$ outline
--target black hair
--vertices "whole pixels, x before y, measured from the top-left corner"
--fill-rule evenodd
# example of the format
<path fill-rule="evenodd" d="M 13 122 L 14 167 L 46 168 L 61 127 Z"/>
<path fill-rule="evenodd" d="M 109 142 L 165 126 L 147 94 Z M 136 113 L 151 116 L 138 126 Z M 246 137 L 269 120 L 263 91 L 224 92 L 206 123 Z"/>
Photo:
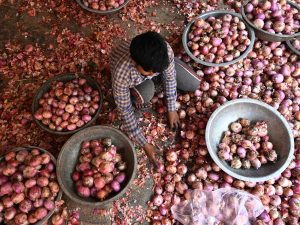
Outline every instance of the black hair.
<path fill-rule="evenodd" d="M 146 71 L 148 72 L 152 71 L 153 72 L 163 72 L 167 68 L 169 64 L 168 51 L 167 45 L 163 37 L 159 33 L 149 31 L 149 32 L 144 33 L 137 36 L 132 40 L 130 47 L 130 52 L 132 59 Z"/>

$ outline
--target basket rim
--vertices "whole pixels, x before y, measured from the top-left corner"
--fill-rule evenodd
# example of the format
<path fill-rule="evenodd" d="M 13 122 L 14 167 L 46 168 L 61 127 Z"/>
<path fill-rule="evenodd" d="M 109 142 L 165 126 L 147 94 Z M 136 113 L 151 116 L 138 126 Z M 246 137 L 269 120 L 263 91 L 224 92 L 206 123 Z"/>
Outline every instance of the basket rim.
<path fill-rule="evenodd" d="M 133 144 L 131 141 L 124 133 L 117 129 L 111 126 L 105 125 L 97 125 L 95 126 L 89 127 L 76 133 L 69 138 L 64 144 L 58 156 L 57 161 L 57 179 L 64 194 L 65 194 L 73 201 L 85 206 L 92 207 L 102 207 L 107 205 L 123 196 L 130 186 L 135 178 L 137 171 L 137 157 L 135 149 Z M 60 172 L 60 164 L 62 164 L 62 156 L 64 151 L 66 151 L 65 146 L 79 136 L 90 130 L 97 130 L 100 129 L 107 129 L 112 130 L 123 137 L 129 143 L 131 151 L 132 151 L 133 155 L 133 172 L 127 184 L 122 190 L 112 197 L 103 201 L 95 202 L 93 202 L 85 201 L 81 199 L 75 194 L 75 199 L 74 197 L 70 192 L 68 188 L 66 187 Z"/>
<path fill-rule="evenodd" d="M 205 66 L 214 67 L 222 67 L 237 63 L 239 61 L 247 57 L 248 54 L 252 51 L 254 44 L 255 38 L 255 34 L 253 30 L 249 25 L 245 23 L 248 32 L 248 36 L 250 39 L 250 44 L 244 52 L 238 57 L 232 60 L 232 61 L 220 63 L 211 63 L 200 59 L 194 56 L 187 45 L 188 39 L 188 34 L 191 28 L 191 27 L 197 19 L 207 16 L 213 16 L 216 14 L 229 14 L 233 16 L 239 17 L 239 19 L 243 20 L 243 18 L 241 14 L 232 11 L 224 10 L 212 10 L 214 11 L 209 11 L 201 14 L 195 17 L 186 27 L 183 33 L 182 37 L 182 41 L 185 52 L 197 63 L 201 64 Z"/>
<path fill-rule="evenodd" d="M 57 163 L 56 158 L 48 151 L 44 149 L 39 147 L 33 146 L 28 145 L 28 146 L 17 147 L 10 150 L 0 155 L 0 161 L 2 161 L 5 154 L 9 153 L 10 152 L 17 152 L 23 150 L 38 149 L 43 152 L 49 154 L 51 159 L 55 166 L 56 168 Z M 55 206 L 55 208 L 50 211 L 49 212 L 46 217 L 45 217 L 41 220 L 34 224 L 35 225 L 42 225 L 49 220 L 54 213 L 57 209 L 59 207 Z M 60 190 L 55 200 L 56 201 L 57 201 L 61 200 L 63 192 L 62 188 L 60 186 Z M 58 181 L 58 177 L 57 180 L 58 184 L 59 183 Z M 57 169 L 56 172 L 57 174 Z"/>
<path fill-rule="evenodd" d="M 300 31 L 296 33 L 291 35 L 281 34 L 274 34 L 266 31 L 262 29 L 255 26 L 247 17 L 245 13 L 244 6 L 251 0 L 246 0 L 242 6 L 241 7 L 241 14 L 243 18 L 253 29 L 263 33 L 263 34 L 267 35 L 277 38 L 281 38 L 290 39 L 298 37 L 300 37 Z M 300 6 L 292 2 L 287 0 L 287 3 L 291 5 L 299 11 L 300 11 Z"/>
<path fill-rule="evenodd" d="M 261 101 L 253 99 L 245 98 L 240 98 L 242 99 L 237 99 L 229 101 L 224 104 L 214 111 L 210 117 L 206 127 L 205 136 L 208 151 L 214 162 L 226 173 L 230 175 L 235 178 L 245 181 L 256 182 L 261 182 L 272 179 L 283 172 L 288 166 L 293 159 L 294 145 L 294 140 L 292 131 L 286 119 L 275 109 L 271 106 Z M 279 168 L 273 172 L 268 175 L 263 177 L 255 178 L 238 174 L 230 170 L 223 165 L 222 161 L 217 155 L 209 140 L 209 132 L 212 128 L 212 122 L 216 116 L 217 117 L 219 112 L 227 107 L 237 103 L 251 103 L 259 105 L 265 108 L 275 114 L 279 120 L 283 123 L 288 133 L 290 141 L 290 145 L 289 152 L 287 158 L 281 168 Z"/>
<path fill-rule="evenodd" d="M 123 8 L 128 4 L 130 0 L 125 0 L 124 3 L 117 8 L 109 10 L 104 11 L 92 9 L 86 6 L 82 3 L 82 0 L 76 0 L 77 3 L 84 9 L 90 12 L 95 13 L 101 15 L 107 15 L 112 14 L 117 12 Z"/>
<path fill-rule="evenodd" d="M 43 130 L 49 133 L 59 135 L 68 135 L 73 134 L 89 126 L 96 121 L 97 117 L 98 118 L 102 108 L 103 100 L 103 94 L 101 89 L 97 81 L 91 77 L 84 75 L 80 74 L 80 75 L 72 73 L 65 73 L 53 77 L 47 80 L 39 87 L 35 94 L 32 102 L 31 111 L 34 120 L 39 127 Z M 93 83 L 96 87 L 97 91 L 99 92 L 99 96 L 100 98 L 98 103 L 99 107 L 95 114 L 89 122 L 85 124 L 81 127 L 72 131 L 60 131 L 52 130 L 43 124 L 38 120 L 34 117 L 35 111 L 36 113 L 38 107 L 35 106 L 38 105 L 38 96 L 40 93 L 44 94 L 43 88 L 55 81 L 59 81 L 70 76 L 74 76 L 74 79 L 79 78 L 85 78 L 88 82 Z"/>

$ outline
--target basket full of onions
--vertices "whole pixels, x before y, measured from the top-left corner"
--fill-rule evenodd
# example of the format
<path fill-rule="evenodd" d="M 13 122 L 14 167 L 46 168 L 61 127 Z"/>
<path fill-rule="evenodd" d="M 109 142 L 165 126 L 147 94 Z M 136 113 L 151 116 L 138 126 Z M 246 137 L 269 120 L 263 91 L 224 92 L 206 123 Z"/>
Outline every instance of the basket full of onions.
<path fill-rule="evenodd" d="M 286 120 L 277 110 L 263 102 L 257 100 L 245 98 L 229 101 L 213 112 L 206 126 L 205 137 L 208 150 L 212 158 L 215 162 L 223 171 L 231 176 L 241 180 L 253 182 L 260 182 L 270 180 L 279 176 L 288 166 L 293 158 L 294 148 L 294 138 L 290 126 Z"/>
<path fill-rule="evenodd" d="M 92 124 L 97 118 L 100 112 L 102 103 L 102 93 L 99 86 L 95 80 L 87 76 L 78 76 L 74 74 L 65 74 L 63 75 L 56 76 L 46 81 L 38 90 L 33 100 L 32 107 L 32 112 L 35 122 L 44 130 L 50 133 L 60 135 L 67 135 L 72 134 Z"/>
<path fill-rule="evenodd" d="M 222 10 L 217 10 L 215 11 L 209 11 L 198 16 L 194 19 L 186 26 L 182 38 L 183 45 L 186 52 L 194 61 L 200 64 L 213 67 L 216 66 L 225 66 L 236 63 L 246 57 L 253 47 L 255 36 L 253 29 L 244 22 L 242 16 L 239 14 L 234 12 Z"/>
<path fill-rule="evenodd" d="M 250 1 L 245 1 L 241 8 L 241 13 L 244 19 L 254 30 L 255 34 L 258 38 L 266 41 L 275 42 L 287 41 L 300 36 L 300 7 L 295 3 L 285 0 L 252 0 Z"/>
<path fill-rule="evenodd" d="M 295 39 L 297 38 L 290 40 L 289 40 L 286 42 L 288 46 L 291 50 L 292 51 L 296 54 L 300 56 L 300 36 L 299 38 Z"/>
<path fill-rule="evenodd" d="M 54 212 L 56 208 L 55 202 L 60 200 L 62 196 L 62 192 L 58 184 L 56 174 L 56 160 L 50 153 L 43 149 L 36 147 L 28 146 L 30 147 L 20 147 L 6 153 L 0 157 L 0 224 L 15 225 L 31 224 L 40 225 L 44 224 L 51 216 Z"/>
<path fill-rule="evenodd" d="M 96 13 L 102 15 L 106 15 L 111 14 L 117 12 L 123 8 L 128 4 L 129 0 L 76 0 L 77 3 L 84 9 L 93 13 Z"/>
<path fill-rule="evenodd" d="M 114 128 L 107 126 L 94 126 L 85 129 L 73 135 L 64 145 L 58 157 L 57 171 L 59 183 L 64 193 L 73 201 L 81 207 L 87 207 L 92 210 L 98 207 L 102 207 L 121 197 L 125 192 L 135 177 L 137 166 L 137 160 L 135 150 L 130 140 L 120 131 Z"/>

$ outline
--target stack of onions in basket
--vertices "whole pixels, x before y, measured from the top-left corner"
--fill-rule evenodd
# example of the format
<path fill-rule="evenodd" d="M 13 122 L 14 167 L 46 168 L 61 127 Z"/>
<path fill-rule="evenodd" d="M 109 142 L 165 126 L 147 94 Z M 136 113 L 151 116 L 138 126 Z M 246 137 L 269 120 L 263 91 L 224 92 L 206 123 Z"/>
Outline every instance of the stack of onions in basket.
<path fill-rule="evenodd" d="M 112 144 L 112 140 L 109 138 L 105 138 L 101 140 L 82 141 L 80 154 L 75 170 L 72 175 L 72 178 L 75 183 L 77 192 L 79 196 L 84 197 L 93 197 L 102 200 L 106 199 L 111 193 L 116 193 L 121 191 L 121 186 L 124 182 L 126 178 L 124 171 L 126 168 L 126 163 L 122 159 L 121 155 L 117 153 L 117 147 Z"/>
<path fill-rule="evenodd" d="M 13 151 L 6 154 L 0 165 L 0 224 L 15 225 L 34 224 L 46 217 L 49 212 L 55 208 L 55 201 L 60 189 L 56 177 L 55 167 L 48 153 L 44 153 L 37 149 L 33 149 L 31 150 L 22 150 L 17 152 Z"/>
<path fill-rule="evenodd" d="M 272 142 L 269 140 L 267 123 L 264 121 L 259 121 L 253 124 L 252 125 L 250 120 L 243 118 L 239 120 L 230 124 L 230 130 L 225 132 L 220 144 L 218 146 L 219 150 L 217 155 L 223 160 L 229 162 L 231 167 L 237 169 L 243 168 L 246 169 L 253 167 L 256 169 L 269 162 L 273 162 L 277 160 L 277 154 L 276 150 L 274 150 Z"/>
<path fill-rule="evenodd" d="M 99 107 L 99 103 L 100 97 L 99 91 L 95 90 L 87 84 L 87 80 L 83 78 L 79 78 L 65 83 L 58 81 L 53 82 L 51 88 L 48 92 L 44 93 L 43 97 L 39 101 L 40 108 L 35 112 L 34 117 L 47 127 L 52 130 L 59 131 L 72 131 L 77 129 L 83 126 L 87 123 L 90 122 L 95 115 Z"/>
<path fill-rule="evenodd" d="M 118 8 L 126 2 L 123 0 L 102 0 L 98 1 L 92 0 L 83 0 L 83 3 L 85 6 L 95 10 L 104 11 L 110 10 Z"/>

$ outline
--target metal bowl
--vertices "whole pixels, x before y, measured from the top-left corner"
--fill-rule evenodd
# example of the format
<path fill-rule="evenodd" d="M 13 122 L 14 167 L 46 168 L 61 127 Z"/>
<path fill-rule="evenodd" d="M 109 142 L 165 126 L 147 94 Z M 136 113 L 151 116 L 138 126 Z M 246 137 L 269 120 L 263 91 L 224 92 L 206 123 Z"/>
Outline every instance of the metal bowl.
<path fill-rule="evenodd" d="M 90 12 L 99 14 L 100 15 L 107 15 L 112 14 L 117 12 L 123 8 L 128 4 L 130 0 L 125 0 L 124 3 L 117 8 L 109 10 L 103 11 L 99 10 L 95 10 L 84 5 L 82 1 L 83 0 L 76 0 L 77 3 L 84 9 Z"/>
<path fill-rule="evenodd" d="M 54 156 L 49 152 L 41 148 L 33 146 L 28 146 L 24 147 L 18 147 L 12 150 L 7 152 L 0 156 L 0 162 L 2 161 L 5 154 L 9 152 L 15 151 L 16 152 L 23 150 L 27 150 L 30 151 L 32 149 L 38 149 L 42 152 L 47 153 L 50 155 L 52 161 L 56 166 L 56 160 Z M 46 217 L 45 217 L 41 220 L 38 222 L 34 224 L 36 225 L 42 225 L 46 223 L 50 218 L 52 216 L 56 209 L 56 207 L 48 213 Z M 62 191 L 60 188 L 60 191 L 57 196 L 55 200 L 56 201 L 57 201 L 61 200 L 62 196 Z"/>
<path fill-rule="evenodd" d="M 57 161 L 57 174 L 59 183 L 64 193 L 73 201 L 77 204 L 87 207 L 94 208 L 99 207 L 103 207 L 122 196 L 126 191 L 132 182 L 135 177 L 137 168 L 137 158 L 135 150 L 132 143 L 125 134 L 118 130 L 114 128 L 107 126 L 94 126 L 85 129 L 75 134 L 65 143 L 60 152 Z M 107 137 L 112 138 L 112 143 L 118 147 L 119 147 L 118 153 L 120 153 L 123 159 L 127 165 L 127 169 L 125 170 L 126 176 L 126 182 L 121 185 L 121 191 L 115 194 L 110 195 L 108 198 L 103 201 L 98 200 L 93 198 L 83 198 L 79 196 L 76 192 L 73 180 L 72 181 L 71 175 L 73 172 L 79 156 L 81 143 L 85 140 L 89 140 L 103 138 Z"/>
<path fill-rule="evenodd" d="M 254 29 L 256 37 L 262 40 L 273 42 L 278 42 L 287 41 L 292 39 L 296 37 L 300 37 L 300 32 L 296 33 L 292 35 L 278 34 L 273 34 L 266 31 L 262 29 L 256 27 L 247 17 L 244 10 L 244 6 L 250 1 L 248 0 L 249 1 L 245 1 L 241 8 L 241 13 L 243 17 L 243 18 L 246 22 L 248 24 Z M 286 2 L 292 6 L 292 7 L 298 9 L 300 12 L 300 7 L 296 4 L 292 2 L 288 1 Z"/>
<path fill-rule="evenodd" d="M 287 168 L 293 157 L 294 149 L 294 140 L 292 132 L 288 123 L 282 115 L 272 107 L 260 101 L 251 99 L 236 99 L 238 100 L 233 100 L 226 103 L 220 107 L 211 115 L 206 128 L 205 136 L 207 147 L 211 157 L 222 170 L 233 177 L 241 180 L 253 182 L 260 182 L 272 179 L 278 176 Z M 245 118 L 254 121 L 263 120 L 267 122 L 270 139 L 274 146 L 278 154 L 278 160 L 274 163 L 268 163 L 262 166 L 257 170 L 253 168 L 249 169 L 235 169 L 229 166 L 227 162 L 222 161 L 217 154 L 218 149 L 217 147 L 221 140 L 224 131 L 228 130 L 229 124 L 239 119 L 240 118 Z"/>
<path fill-rule="evenodd" d="M 291 41 L 293 40 L 289 40 L 287 41 L 286 42 L 291 51 L 300 56 L 300 51 L 298 50 L 293 46 Z"/>
<path fill-rule="evenodd" d="M 198 58 L 193 55 L 189 48 L 187 44 L 188 42 L 188 35 L 192 26 L 197 19 L 201 18 L 205 20 L 206 19 L 211 16 L 213 16 L 217 18 L 222 16 L 226 14 L 229 14 L 233 16 L 238 17 L 242 20 L 243 20 L 242 16 L 239 14 L 234 12 L 223 10 L 217 10 L 213 11 L 210 11 L 202 14 L 193 19 L 186 27 L 183 34 L 182 38 L 183 46 L 187 54 L 196 62 L 203 65 L 212 67 L 221 66 L 219 67 L 226 66 L 227 66 L 235 63 L 245 58 L 252 50 L 254 43 L 255 39 L 255 35 L 253 29 L 245 23 L 248 33 L 250 37 L 250 44 L 246 50 L 238 57 L 229 62 L 219 63 L 213 63 L 207 62 Z"/>
<path fill-rule="evenodd" d="M 32 105 L 32 113 L 34 120 L 38 125 L 41 128 L 49 133 L 59 135 L 69 135 L 79 131 L 89 126 L 96 120 L 100 113 L 103 99 L 101 89 L 96 81 L 90 77 L 81 75 L 69 74 L 66 74 L 62 75 L 56 76 L 46 81 L 38 90 L 34 97 Z M 39 108 L 39 100 L 43 95 L 46 92 L 50 90 L 52 82 L 57 81 L 67 82 L 80 77 L 80 78 L 84 78 L 88 81 L 87 82 L 93 89 L 98 91 L 100 96 L 99 105 L 99 107 L 92 119 L 87 123 L 83 126 L 75 130 L 71 131 L 58 131 L 52 130 L 39 121 L 39 120 L 35 119 L 34 114 Z"/>

